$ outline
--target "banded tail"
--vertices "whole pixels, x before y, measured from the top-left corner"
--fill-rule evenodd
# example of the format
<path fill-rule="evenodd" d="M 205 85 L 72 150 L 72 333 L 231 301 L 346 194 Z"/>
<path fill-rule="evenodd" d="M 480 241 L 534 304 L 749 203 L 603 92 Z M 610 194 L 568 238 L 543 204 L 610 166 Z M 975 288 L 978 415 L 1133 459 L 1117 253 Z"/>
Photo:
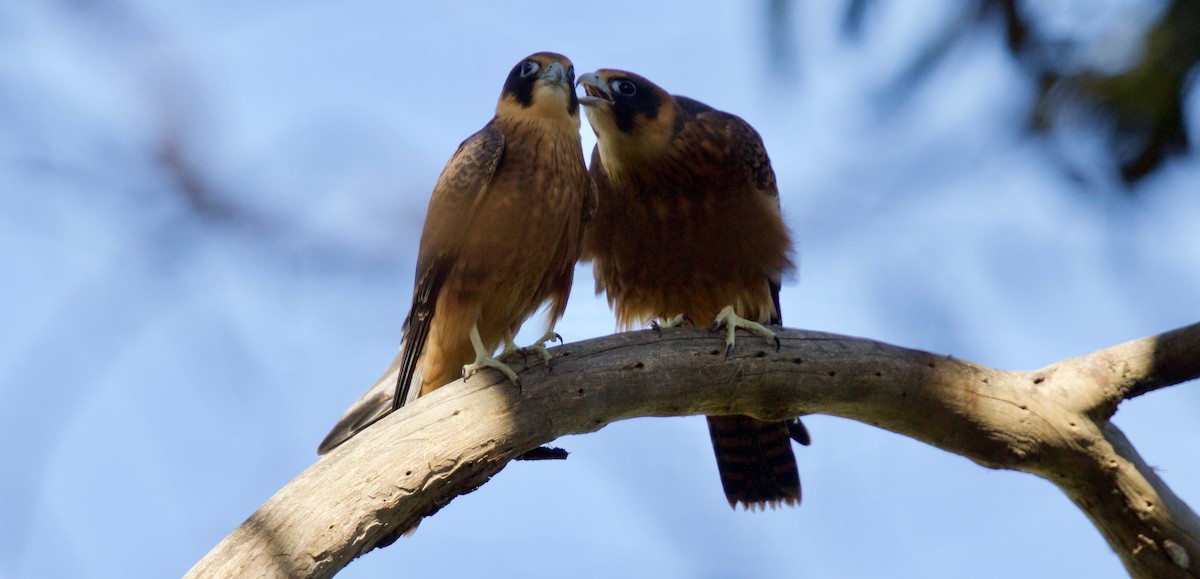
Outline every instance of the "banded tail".
<path fill-rule="evenodd" d="M 749 510 L 786 505 L 796 506 L 801 502 L 801 491 L 798 471 L 791 445 L 791 438 L 787 421 L 766 422 L 747 416 L 706 416 L 723 488 L 731 507 L 736 508 L 739 503 Z"/>

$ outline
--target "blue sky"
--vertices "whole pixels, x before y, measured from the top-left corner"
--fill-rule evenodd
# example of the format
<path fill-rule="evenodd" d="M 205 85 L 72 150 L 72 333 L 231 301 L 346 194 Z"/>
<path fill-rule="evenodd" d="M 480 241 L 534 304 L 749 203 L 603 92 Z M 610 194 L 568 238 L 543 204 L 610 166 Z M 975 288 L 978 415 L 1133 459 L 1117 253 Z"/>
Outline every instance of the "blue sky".
<path fill-rule="evenodd" d="M 416 247 L 429 190 L 457 144 L 489 120 L 505 74 L 520 58 L 542 49 L 566 53 L 581 72 L 603 67 L 633 69 L 672 91 L 741 115 L 761 132 L 778 175 L 785 213 L 797 240 L 801 274 L 782 290 L 787 325 L 862 336 L 1005 368 L 1028 369 L 1200 320 L 1200 164 L 1194 156 L 1172 159 L 1129 198 L 1110 183 L 1087 134 L 1075 141 L 1028 138 L 1022 131 L 1032 87 L 993 34 L 966 41 L 907 101 L 889 103 L 883 88 L 958 10 L 950 0 L 878 5 L 859 44 L 838 38 L 839 5 L 797 4 L 797 76 L 781 79 L 766 68 L 761 8 L 731 3 L 454 3 L 412 7 L 386 2 L 129 2 L 0 4 L 0 261 L 8 266 L 0 312 L 0 430 L 12 442 L 0 484 L 0 577 L 159 577 L 180 575 L 280 487 L 316 460 L 314 448 L 342 412 L 392 359 L 410 296 Z M 511 464 L 491 482 L 425 521 L 415 535 L 352 563 L 341 576 L 704 577 L 787 575 L 803 577 L 1122 577 L 1120 562 L 1084 516 L 1053 485 L 1026 474 L 993 471 L 917 442 L 848 420 L 809 417 L 814 446 L 797 450 L 805 493 L 803 507 L 763 513 L 731 512 L 723 498 L 702 418 L 634 419 L 558 442 L 573 453 L 567 462 Z M 1185 502 L 1200 502 L 1200 468 L 1193 451 L 1200 434 L 1200 395 L 1190 383 L 1123 404 L 1115 421 Z M 570 341 L 611 333 L 615 324 L 583 265 L 560 331 Z M 195 211 L 180 180 L 160 160 L 175 146 L 210 195 L 238 217 L 224 220 L 221 205 Z M 1121 38 L 1130 3 L 1109 2 L 1091 26 Z M 1063 157 L 1093 169 L 1082 183 L 1063 170 Z M 1191 95 L 1190 119 L 1200 118 L 1200 99 Z"/>

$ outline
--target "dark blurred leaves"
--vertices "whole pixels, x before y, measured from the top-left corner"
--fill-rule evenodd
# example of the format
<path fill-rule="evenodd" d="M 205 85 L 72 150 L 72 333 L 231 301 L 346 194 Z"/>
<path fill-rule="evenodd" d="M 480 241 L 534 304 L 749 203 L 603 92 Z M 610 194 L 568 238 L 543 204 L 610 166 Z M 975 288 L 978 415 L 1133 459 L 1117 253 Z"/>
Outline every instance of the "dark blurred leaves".
<path fill-rule="evenodd" d="M 1182 106 L 1192 86 L 1190 74 L 1200 59 L 1200 0 L 1174 0 L 1162 18 L 1148 33 L 1141 59 L 1133 66 L 1119 74 L 1106 76 L 1090 72 L 1063 75 L 1052 69 L 1035 71 L 1043 79 L 1035 113 L 1035 128 L 1046 130 L 1053 127 L 1058 110 L 1063 107 L 1079 107 L 1093 110 L 1098 118 L 1105 121 L 1110 152 L 1125 182 L 1133 182 L 1153 172 L 1169 155 L 1187 153 L 1190 148 Z"/>
<path fill-rule="evenodd" d="M 1192 85 L 1192 73 L 1200 59 L 1200 0 L 1160 0 L 1163 16 L 1146 31 L 1141 53 L 1127 66 L 1117 71 L 1078 65 L 1073 56 L 1079 39 L 1045 38 L 1039 31 L 1039 24 L 1018 0 L 977 0 L 962 5 L 961 15 L 928 40 L 909 64 L 885 90 L 889 106 L 897 107 L 939 68 L 953 50 L 976 35 L 1003 34 L 1007 48 L 1021 68 L 1037 83 L 1036 101 L 1030 112 L 1029 131 L 1039 134 L 1070 126 L 1098 131 L 1104 140 L 1111 172 L 1119 174 L 1122 181 L 1129 185 L 1157 170 L 1169 156 L 1190 152 L 1183 106 Z M 767 41 L 772 66 L 789 62 L 781 54 L 791 54 L 791 35 L 776 30 L 790 13 L 789 0 L 769 0 Z M 876 0 L 848 0 L 842 23 L 842 35 L 851 42 L 870 35 L 868 15 Z M 1151 1 L 1145 10 L 1155 9 Z"/>

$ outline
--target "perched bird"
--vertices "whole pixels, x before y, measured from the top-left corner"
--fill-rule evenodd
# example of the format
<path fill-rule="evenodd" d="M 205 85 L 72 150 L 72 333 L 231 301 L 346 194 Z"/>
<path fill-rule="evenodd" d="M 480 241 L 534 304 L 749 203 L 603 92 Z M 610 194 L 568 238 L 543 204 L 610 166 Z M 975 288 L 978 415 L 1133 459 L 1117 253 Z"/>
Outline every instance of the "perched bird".
<path fill-rule="evenodd" d="M 402 405 L 445 384 L 490 367 L 517 383 L 515 372 L 491 355 L 503 341 L 506 354 L 518 349 L 512 340 L 524 321 L 548 300 L 548 332 L 531 348 L 550 363 L 544 343 L 556 336 L 552 328 L 565 311 L 585 224 L 595 209 L 595 188 L 585 168 L 579 131 L 580 121 L 572 61 L 563 55 L 543 51 L 520 61 L 508 74 L 492 120 L 462 143 L 444 169 L 432 192 L 420 242 L 411 309 L 404 323 L 400 351 L 387 371 L 347 412 L 319 446 L 322 455 Z"/>
<path fill-rule="evenodd" d="M 585 235 L 582 259 L 593 261 L 597 293 L 605 292 L 622 328 L 649 321 L 667 328 L 685 318 L 714 322 L 714 328 L 726 327 L 726 356 L 733 351 L 736 328 L 750 329 L 778 343 L 773 332 L 762 324 L 780 324 L 779 290 L 782 276 L 793 270 L 789 233 L 782 217 L 774 172 L 759 134 L 742 119 L 689 98 L 672 95 L 645 78 L 629 72 L 607 69 L 581 75 L 579 82 L 587 95 L 579 98 L 598 140 L 589 169 L 598 189 L 598 209 Z M 801 496 L 799 478 L 789 436 L 807 445 L 808 437 L 799 421 L 767 422 L 744 416 L 711 416 L 707 419 L 724 491 L 731 506 L 751 508 L 797 503 Z"/>

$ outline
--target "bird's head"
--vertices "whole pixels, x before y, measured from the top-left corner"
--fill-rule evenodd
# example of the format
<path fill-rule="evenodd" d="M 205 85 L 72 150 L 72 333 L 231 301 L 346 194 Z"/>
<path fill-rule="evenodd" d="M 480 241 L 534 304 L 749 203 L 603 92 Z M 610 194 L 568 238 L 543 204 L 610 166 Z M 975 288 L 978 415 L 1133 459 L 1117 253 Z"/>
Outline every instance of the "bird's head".
<path fill-rule="evenodd" d="M 620 70 L 602 69 L 581 75 L 577 84 L 583 87 L 585 94 L 579 100 L 597 137 L 606 166 L 611 166 L 620 158 L 651 154 L 666 145 L 675 133 L 675 110 L 673 97 L 666 91 L 640 75 Z"/>
<path fill-rule="evenodd" d="M 497 115 L 501 117 L 541 117 L 557 120 L 571 120 L 577 129 L 579 125 L 578 102 L 574 87 L 574 68 L 570 59 L 563 55 L 550 52 L 540 52 L 527 57 L 515 65 L 506 79 L 497 107 Z"/>

